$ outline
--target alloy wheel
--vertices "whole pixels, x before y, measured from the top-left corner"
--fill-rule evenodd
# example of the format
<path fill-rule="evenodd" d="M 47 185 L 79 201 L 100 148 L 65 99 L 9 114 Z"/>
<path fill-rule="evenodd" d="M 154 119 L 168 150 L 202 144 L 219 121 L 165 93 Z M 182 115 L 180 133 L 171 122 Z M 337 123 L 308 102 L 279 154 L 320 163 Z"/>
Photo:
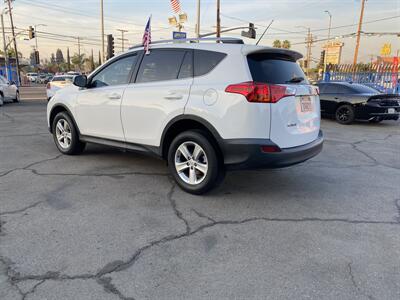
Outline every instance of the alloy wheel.
<path fill-rule="evenodd" d="M 349 120 L 350 116 L 350 111 L 347 107 L 344 107 L 340 108 L 337 112 L 337 116 L 340 121 L 345 122 Z"/>
<path fill-rule="evenodd" d="M 64 149 L 67 149 L 71 146 L 72 138 L 71 128 L 68 122 L 64 119 L 59 119 L 56 125 L 56 136 L 58 144 Z"/>
<path fill-rule="evenodd" d="M 192 185 L 196 185 L 201 183 L 206 178 L 208 170 L 208 161 L 207 156 L 205 152 L 201 146 L 194 142 L 189 141 L 181 144 L 177 149 L 175 153 L 175 168 L 180 178 L 186 183 Z"/>

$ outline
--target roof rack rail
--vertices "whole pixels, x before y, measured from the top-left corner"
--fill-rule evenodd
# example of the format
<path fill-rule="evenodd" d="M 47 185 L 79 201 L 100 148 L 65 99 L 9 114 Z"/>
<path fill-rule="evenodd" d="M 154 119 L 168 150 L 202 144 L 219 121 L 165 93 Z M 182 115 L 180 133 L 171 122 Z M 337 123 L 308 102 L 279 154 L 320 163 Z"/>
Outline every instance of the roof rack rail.
<path fill-rule="evenodd" d="M 243 40 L 239 38 L 234 38 L 222 37 L 220 38 L 191 38 L 187 39 L 171 40 L 163 40 L 151 42 L 151 45 L 160 44 L 181 43 L 187 43 L 187 42 L 191 43 L 212 42 L 219 42 L 227 44 L 244 44 Z M 137 48 L 143 47 L 142 43 L 129 48 L 129 50 Z"/>

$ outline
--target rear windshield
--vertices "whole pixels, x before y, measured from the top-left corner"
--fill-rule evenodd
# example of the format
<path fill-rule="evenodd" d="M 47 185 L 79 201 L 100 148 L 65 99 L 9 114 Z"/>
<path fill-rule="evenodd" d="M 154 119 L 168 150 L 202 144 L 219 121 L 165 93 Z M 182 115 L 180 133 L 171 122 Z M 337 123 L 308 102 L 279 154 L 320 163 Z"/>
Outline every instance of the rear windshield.
<path fill-rule="evenodd" d="M 364 85 L 354 84 L 351 87 L 351 88 L 355 93 L 362 94 L 376 94 L 380 92 L 370 87 Z"/>
<path fill-rule="evenodd" d="M 253 81 L 258 82 L 274 84 L 308 84 L 306 77 L 300 66 L 291 58 L 287 56 L 283 55 L 269 54 L 265 53 L 253 54 L 247 56 L 249 68 L 253 78 Z"/>

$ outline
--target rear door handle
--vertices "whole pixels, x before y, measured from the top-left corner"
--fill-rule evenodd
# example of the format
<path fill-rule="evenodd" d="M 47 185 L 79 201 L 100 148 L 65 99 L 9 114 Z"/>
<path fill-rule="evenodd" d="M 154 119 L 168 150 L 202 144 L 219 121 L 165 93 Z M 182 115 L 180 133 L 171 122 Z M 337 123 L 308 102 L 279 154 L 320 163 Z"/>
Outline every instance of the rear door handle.
<path fill-rule="evenodd" d="M 112 100 L 117 100 L 121 99 L 121 95 L 117 93 L 111 93 L 110 95 L 109 93 L 107 97 Z"/>
<path fill-rule="evenodd" d="M 165 97 L 164 95 L 164 99 L 171 100 L 181 100 L 183 97 L 183 95 L 176 93 L 171 93 L 167 94 Z"/>

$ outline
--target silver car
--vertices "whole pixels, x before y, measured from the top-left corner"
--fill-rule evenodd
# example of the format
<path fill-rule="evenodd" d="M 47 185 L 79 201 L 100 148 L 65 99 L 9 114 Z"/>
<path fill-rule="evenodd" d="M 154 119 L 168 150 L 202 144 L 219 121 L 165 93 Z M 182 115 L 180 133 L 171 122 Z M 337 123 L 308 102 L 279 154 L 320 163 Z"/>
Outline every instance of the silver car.
<path fill-rule="evenodd" d="M 20 101 L 20 97 L 19 90 L 15 83 L 9 81 L 4 77 L 0 75 L 0 105 L 3 105 L 4 102 L 18 102 Z"/>

